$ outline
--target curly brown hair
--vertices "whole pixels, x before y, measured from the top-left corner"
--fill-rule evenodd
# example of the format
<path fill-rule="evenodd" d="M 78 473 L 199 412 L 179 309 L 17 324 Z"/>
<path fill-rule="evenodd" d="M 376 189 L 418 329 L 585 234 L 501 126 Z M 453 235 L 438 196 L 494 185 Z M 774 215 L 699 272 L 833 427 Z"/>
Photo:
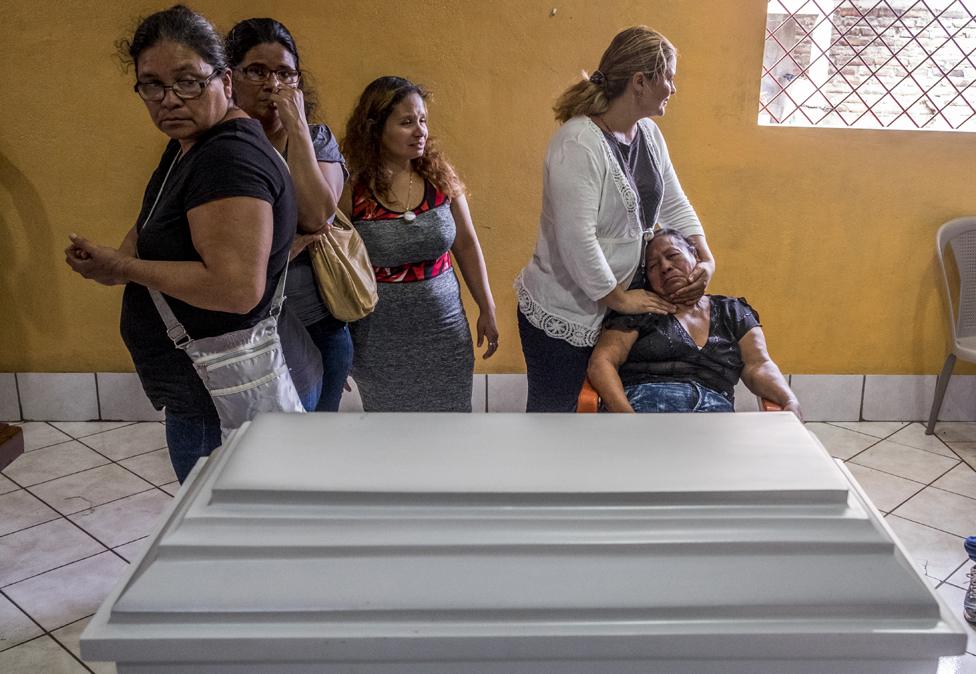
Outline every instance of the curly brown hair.
<path fill-rule="evenodd" d="M 345 136 L 341 145 L 351 176 L 351 182 L 365 184 L 377 195 L 389 195 L 390 175 L 381 165 L 381 140 L 385 124 L 395 106 L 410 94 L 417 94 L 426 103 L 430 95 L 426 89 L 403 78 L 394 76 L 385 76 L 376 79 L 365 88 L 346 125 Z M 412 162 L 414 170 L 448 196 L 454 198 L 465 194 L 465 187 L 452 166 L 439 150 L 432 137 L 428 137 L 423 155 Z"/>

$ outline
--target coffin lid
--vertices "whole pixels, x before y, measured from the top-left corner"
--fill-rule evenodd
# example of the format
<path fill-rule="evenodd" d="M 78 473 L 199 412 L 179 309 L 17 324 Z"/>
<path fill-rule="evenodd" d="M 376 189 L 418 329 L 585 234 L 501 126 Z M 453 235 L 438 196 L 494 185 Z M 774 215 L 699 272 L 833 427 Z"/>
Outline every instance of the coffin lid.
<path fill-rule="evenodd" d="M 708 657 L 816 657 L 828 652 L 855 657 L 933 657 L 963 652 L 966 637 L 892 539 L 892 534 L 839 467 L 791 413 L 709 415 L 549 415 L 351 414 L 265 415 L 243 428 L 184 484 L 152 542 L 93 620 L 83 640 L 86 658 L 151 661 L 241 659 L 273 656 L 284 661 L 535 658 L 585 653 L 589 656 L 678 657 L 705 652 Z"/>

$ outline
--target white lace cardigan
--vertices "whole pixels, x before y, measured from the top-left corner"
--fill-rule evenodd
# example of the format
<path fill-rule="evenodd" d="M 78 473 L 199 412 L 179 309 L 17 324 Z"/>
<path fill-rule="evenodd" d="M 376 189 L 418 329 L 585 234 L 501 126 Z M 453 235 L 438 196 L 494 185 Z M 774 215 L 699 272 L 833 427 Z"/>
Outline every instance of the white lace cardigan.
<path fill-rule="evenodd" d="M 596 301 L 609 294 L 615 286 L 631 280 L 639 265 L 643 232 L 638 215 L 638 199 L 601 130 L 586 116 L 569 119 L 555 134 L 549 144 L 544 170 L 543 203 L 538 241 L 532 258 L 515 280 L 519 309 L 532 325 L 575 346 L 591 346 L 596 343 L 606 309 Z M 681 188 L 659 128 L 648 118 L 637 123 L 663 181 L 663 199 L 653 221 L 680 231 L 688 236 L 705 234 L 699 219 Z"/>

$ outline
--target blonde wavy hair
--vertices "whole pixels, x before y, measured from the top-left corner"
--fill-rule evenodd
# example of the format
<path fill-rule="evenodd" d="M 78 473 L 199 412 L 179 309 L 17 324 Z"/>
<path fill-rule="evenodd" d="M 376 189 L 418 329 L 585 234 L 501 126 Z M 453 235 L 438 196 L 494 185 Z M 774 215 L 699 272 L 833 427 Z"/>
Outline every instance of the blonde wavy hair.
<path fill-rule="evenodd" d="M 383 168 L 381 160 L 383 129 L 394 107 L 410 94 L 417 94 L 426 104 L 430 93 L 421 86 L 400 77 L 384 76 L 372 81 L 362 93 L 346 125 L 345 135 L 341 147 L 349 168 L 352 182 L 366 184 L 376 195 L 389 196 L 390 174 Z M 414 170 L 451 198 L 462 196 L 466 190 L 454 169 L 440 151 L 432 137 L 428 136 L 423 156 L 412 161 Z"/>
<path fill-rule="evenodd" d="M 635 26 L 623 30 L 615 36 L 603 54 L 598 69 L 590 77 L 583 71 L 582 79 L 565 90 L 556 101 L 553 107 L 557 121 L 563 123 L 575 116 L 586 115 L 598 115 L 606 112 L 611 101 L 623 94 L 629 81 L 635 73 L 640 72 L 650 77 L 664 73 L 677 55 L 677 51 L 670 41 L 661 34 L 645 26 Z"/>

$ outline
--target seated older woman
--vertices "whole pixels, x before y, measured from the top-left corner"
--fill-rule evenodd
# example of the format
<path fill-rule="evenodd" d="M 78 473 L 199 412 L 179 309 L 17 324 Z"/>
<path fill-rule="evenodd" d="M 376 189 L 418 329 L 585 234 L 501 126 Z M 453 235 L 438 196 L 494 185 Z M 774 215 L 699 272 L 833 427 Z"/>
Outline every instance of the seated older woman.
<path fill-rule="evenodd" d="M 697 302 L 688 305 L 676 304 L 674 314 L 647 313 L 635 315 L 607 314 L 603 331 L 589 361 L 588 376 L 607 410 L 613 412 L 733 412 L 734 388 L 740 377 L 752 392 L 777 404 L 802 418 L 798 402 L 777 366 L 768 355 L 758 316 L 744 299 L 705 294 Z M 696 247 L 679 232 L 662 228 L 647 246 L 645 262 L 646 288 L 667 300 L 673 291 L 686 285 L 688 277 L 698 261 Z"/>

